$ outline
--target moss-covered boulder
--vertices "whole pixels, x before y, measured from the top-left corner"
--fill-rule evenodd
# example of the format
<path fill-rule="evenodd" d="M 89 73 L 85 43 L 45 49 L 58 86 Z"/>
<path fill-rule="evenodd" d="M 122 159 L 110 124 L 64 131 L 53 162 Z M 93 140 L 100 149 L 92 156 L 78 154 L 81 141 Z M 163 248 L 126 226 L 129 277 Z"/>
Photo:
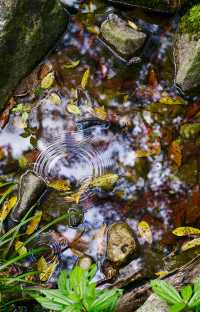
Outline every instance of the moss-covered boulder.
<path fill-rule="evenodd" d="M 114 3 L 119 3 L 120 5 L 124 4 L 125 5 L 130 5 L 147 8 L 147 9 L 151 9 L 157 11 L 172 12 L 176 10 L 182 6 L 186 1 L 187 0 L 107 0 Z"/>
<path fill-rule="evenodd" d="M 59 37 L 64 30 L 67 24 L 67 16 L 62 6 L 58 0 L 36 0 L 32 1 L 28 0 L 0 0 L 0 110 L 2 110 L 6 102 L 9 98 L 17 85 L 22 78 L 27 75 L 46 53 Z"/>
<path fill-rule="evenodd" d="M 179 27 L 179 31 L 177 35 L 175 47 L 175 55 L 177 71 L 176 72 L 176 82 L 182 89 L 185 92 L 199 91 L 200 81 L 200 4 L 195 6 L 194 6 L 181 18 Z"/>

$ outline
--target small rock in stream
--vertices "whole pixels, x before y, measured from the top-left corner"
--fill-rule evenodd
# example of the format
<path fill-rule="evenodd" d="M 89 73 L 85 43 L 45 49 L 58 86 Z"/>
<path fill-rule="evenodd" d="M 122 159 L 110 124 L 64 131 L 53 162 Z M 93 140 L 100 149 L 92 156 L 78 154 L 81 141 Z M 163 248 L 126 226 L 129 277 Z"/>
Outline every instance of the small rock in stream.
<path fill-rule="evenodd" d="M 146 34 L 140 31 L 132 29 L 130 26 L 128 26 L 127 22 L 122 19 L 115 14 L 110 14 L 106 20 L 102 23 L 101 28 L 101 33 L 104 39 L 110 44 L 120 53 L 125 56 L 129 56 L 134 54 L 137 50 L 143 46 L 146 38 Z"/>

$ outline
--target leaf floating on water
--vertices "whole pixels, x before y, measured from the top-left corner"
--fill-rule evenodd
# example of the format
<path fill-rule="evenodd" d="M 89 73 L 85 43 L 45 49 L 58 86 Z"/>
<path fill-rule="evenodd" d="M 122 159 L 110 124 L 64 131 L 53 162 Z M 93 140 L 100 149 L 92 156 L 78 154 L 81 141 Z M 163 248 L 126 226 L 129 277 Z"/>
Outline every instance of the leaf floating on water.
<path fill-rule="evenodd" d="M 96 117 L 102 120 L 107 120 L 107 116 L 108 118 L 107 113 L 108 112 L 106 112 L 104 107 L 98 107 L 100 108 L 95 108 L 94 111 L 95 118 Z"/>
<path fill-rule="evenodd" d="M 174 140 L 171 144 L 169 153 L 170 155 L 170 157 L 177 166 L 180 167 L 182 162 L 182 144 L 181 146 L 180 140 Z"/>
<path fill-rule="evenodd" d="M 39 211 L 37 212 L 36 212 L 33 218 L 30 223 L 27 227 L 26 232 L 27 235 L 30 235 L 37 229 L 40 222 L 41 221 L 42 213 L 43 212 Z"/>
<path fill-rule="evenodd" d="M 153 240 L 152 234 L 149 224 L 145 221 L 140 221 L 138 224 L 138 230 L 140 234 L 141 237 L 146 241 L 151 244 Z"/>
<path fill-rule="evenodd" d="M 55 257 L 55 259 L 52 263 L 48 264 L 43 256 L 38 260 L 37 266 L 39 273 L 40 271 L 40 276 L 39 276 L 41 281 L 44 282 L 48 281 L 55 271 L 56 268 L 58 264 L 58 261 Z"/>
<path fill-rule="evenodd" d="M 99 177 L 95 178 L 91 181 L 91 186 L 95 187 L 108 188 L 112 187 L 114 183 L 116 183 L 118 181 L 119 177 L 117 174 L 112 174 L 112 173 L 110 174 L 106 174 Z"/>
<path fill-rule="evenodd" d="M 4 204 L 0 213 L 0 221 L 3 222 L 6 218 L 12 209 L 15 205 L 17 201 L 17 196 L 15 196 L 11 197 L 8 201 L 7 200 Z"/>
<path fill-rule="evenodd" d="M 20 241 L 16 241 L 15 246 L 15 251 L 21 256 L 23 256 L 27 254 L 27 249 L 24 245 L 24 243 Z"/>
<path fill-rule="evenodd" d="M 50 73 L 45 77 L 42 79 L 41 84 L 41 88 L 44 89 L 48 89 L 53 85 L 55 78 L 54 73 L 52 72 Z"/>
<path fill-rule="evenodd" d="M 72 69 L 76 67 L 80 64 L 80 60 L 79 60 L 72 62 L 69 64 L 64 65 L 64 68 L 68 69 Z"/>
<path fill-rule="evenodd" d="M 181 246 L 181 250 L 183 251 L 187 251 L 186 250 L 194 248 L 200 246 L 200 238 L 195 238 L 197 239 L 194 239 L 185 243 Z"/>
<path fill-rule="evenodd" d="M 179 96 L 178 96 L 174 98 L 175 97 L 171 97 L 167 95 L 165 96 L 163 96 L 161 97 L 159 102 L 162 104 L 169 105 L 186 105 L 187 103 L 184 99 Z"/>
<path fill-rule="evenodd" d="M 67 108 L 68 112 L 73 114 L 76 115 L 81 115 L 81 111 L 79 107 L 76 105 L 72 103 L 69 103 L 67 106 Z"/>
<path fill-rule="evenodd" d="M 192 227 L 185 226 L 187 227 L 179 227 L 172 231 L 173 234 L 177 236 L 181 236 L 196 235 L 200 234 L 200 229 Z"/>
<path fill-rule="evenodd" d="M 55 93 L 52 93 L 50 96 L 50 100 L 52 103 L 52 104 L 56 105 L 60 105 L 61 104 L 61 100 L 59 96 Z"/>
<path fill-rule="evenodd" d="M 55 189 L 55 190 L 63 192 L 71 190 L 70 189 L 70 182 L 66 180 L 55 180 L 50 182 L 49 181 L 48 186 L 51 188 Z"/>
<path fill-rule="evenodd" d="M 90 69 L 89 68 L 84 72 L 81 82 L 81 86 L 84 90 L 86 87 L 86 86 L 88 83 L 89 78 L 90 74 Z"/>

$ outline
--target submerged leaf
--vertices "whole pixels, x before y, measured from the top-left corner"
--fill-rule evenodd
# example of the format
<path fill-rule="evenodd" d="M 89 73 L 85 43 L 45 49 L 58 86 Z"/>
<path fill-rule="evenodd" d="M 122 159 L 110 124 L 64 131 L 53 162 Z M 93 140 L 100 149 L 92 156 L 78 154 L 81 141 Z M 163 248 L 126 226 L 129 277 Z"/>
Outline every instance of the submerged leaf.
<path fill-rule="evenodd" d="M 69 64 L 64 65 L 64 68 L 68 69 L 72 69 L 76 67 L 80 64 L 80 60 L 79 60 L 72 62 Z"/>
<path fill-rule="evenodd" d="M 116 174 L 109 173 L 111 174 L 106 174 L 99 177 L 94 178 L 91 182 L 91 186 L 95 187 L 108 188 L 112 187 L 115 182 L 116 184 L 117 180 L 118 182 L 119 176 Z"/>
<path fill-rule="evenodd" d="M 96 117 L 102 120 L 107 120 L 107 116 L 108 118 L 107 113 L 108 112 L 106 112 L 104 107 L 98 107 L 100 108 L 95 108 L 94 111 L 95 118 Z"/>
<path fill-rule="evenodd" d="M 81 82 L 81 86 L 84 90 L 85 89 L 89 79 L 90 73 L 90 69 L 89 68 L 87 69 L 86 70 L 83 75 Z"/>
<path fill-rule="evenodd" d="M 27 254 L 27 249 L 24 245 L 24 243 L 20 241 L 16 241 L 15 246 L 15 251 L 21 256 L 23 256 Z"/>
<path fill-rule="evenodd" d="M 184 251 L 185 251 L 189 249 L 194 248 L 198 246 L 200 246 L 200 238 L 195 238 L 197 239 L 194 239 L 185 243 L 181 246 L 181 250 Z"/>
<path fill-rule="evenodd" d="M 51 100 L 52 104 L 56 105 L 60 105 L 61 104 L 61 100 L 59 96 L 55 93 L 51 93 L 50 98 L 50 102 Z"/>
<path fill-rule="evenodd" d="M 27 235 L 31 235 L 37 228 L 41 220 L 42 215 L 42 211 L 37 211 L 39 212 L 36 212 L 33 218 L 30 223 L 27 227 L 26 232 Z"/>
<path fill-rule="evenodd" d="M 149 224 L 145 221 L 140 221 L 138 224 L 138 230 L 142 238 L 146 241 L 151 244 L 153 240 L 152 235 L 152 234 Z"/>
<path fill-rule="evenodd" d="M 181 126 L 180 133 L 181 136 L 186 139 L 191 139 L 196 137 L 200 132 L 200 123 L 195 123 L 191 124 L 185 124 Z"/>
<path fill-rule="evenodd" d="M 183 105 L 187 104 L 184 99 L 179 96 L 175 97 L 175 98 L 168 96 L 163 96 L 161 97 L 159 102 L 162 104 L 171 105 Z"/>
<path fill-rule="evenodd" d="M 66 180 L 54 180 L 48 183 L 48 185 L 49 187 L 54 189 L 58 191 L 63 191 L 61 192 L 69 191 L 70 189 L 70 182 Z"/>
<path fill-rule="evenodd" d="M 7 200 L 4 204 L 1 210 L 0 215 L 0 221 L 3 222 L 6 218 L 12 209 L 15 205 L 17 201 L 17 196 L 15 196 L 11 197 L 8 201 Z"/>
<path fill-rule="evenodd" d="M 182 236 L 193 235 L 200 234 L 200 229 L 186 226 L 187 227 L 179 227 L 172 231 L 173 234 L 177 236 Z"/>
<path fill-rule="evenodd" d="M 52 72 L 50 72 L 47 76 L 42 79 L 41 84 L 41 88 L 44 89 L 48 89 L 53 85 L 55 78 L 54 73 Z"/>
<path fill-rule="evenodd" d="M 67 106 L 67 108 L 68 112 L 69 112 L 75 115 L 81 115 L 81 111 L 79 107 L 75 104 L 73 103 L 69 103 Z"/>
<path fill-rule="evenodd" d="M 161 148 L 160 143 L 157 143 L 154 147 L 148 150 L 136 150 L 135 153 L 136 157 L 140 158 L 145 157 L 153 156 L 155 155 L 159 155 L 161 151 Z"/>
<path fill-rule="evenodd" d="M 169 154 L 170 154 L 170 158 L 174 161 L 177 166 L 180 167 L 182 162 L 182 147 L 180 143 L 180 140 L 174 140 L 171 144 Z"/>

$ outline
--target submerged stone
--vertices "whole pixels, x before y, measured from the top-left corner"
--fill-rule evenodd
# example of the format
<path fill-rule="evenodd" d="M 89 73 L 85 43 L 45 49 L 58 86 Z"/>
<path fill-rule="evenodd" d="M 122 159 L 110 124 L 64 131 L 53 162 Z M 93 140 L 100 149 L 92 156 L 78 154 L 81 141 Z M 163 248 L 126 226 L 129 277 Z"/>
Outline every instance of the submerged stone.
<path fill-rule="evenodd" d="M 184 92 L 191 92 L 195 91 L 199 89 L 200 83 L 200 5 L 197 5 L 188 11 L 181 19 L 179 28 L 179 32 L 177 35 L 175 47 L 175 57 L 177 70 L 176 71 L 176 83 L 181 87 Z"/>
<path fill-rule="evenodd" d="M 144 43 L 146 38 L 146 34 L 140 31 L 132 29 L 130 26 L 128 26 L 127 22 L 122 19 L 116 15 L 114 14 L 110 14 L 108 18 L 102 23 L 101 28 L 101 33 L 104 39 L 110 44 L 120 53 L 125 56 L 133 55 L 138 49 L 142 47 Z"/>
<path fill-rule="evenodd" d="M 20 80 L 26 76 L 49 50 L 65 29 L 67 22 L 67 16 L 62 6 L 58 0 L 36 0 L 32 1 L 24 0 L 0 0 L 0 66 L 1 70 L 0 85 L 0 110 L 2 110 L 5 104 L 20 81 Z"/>

